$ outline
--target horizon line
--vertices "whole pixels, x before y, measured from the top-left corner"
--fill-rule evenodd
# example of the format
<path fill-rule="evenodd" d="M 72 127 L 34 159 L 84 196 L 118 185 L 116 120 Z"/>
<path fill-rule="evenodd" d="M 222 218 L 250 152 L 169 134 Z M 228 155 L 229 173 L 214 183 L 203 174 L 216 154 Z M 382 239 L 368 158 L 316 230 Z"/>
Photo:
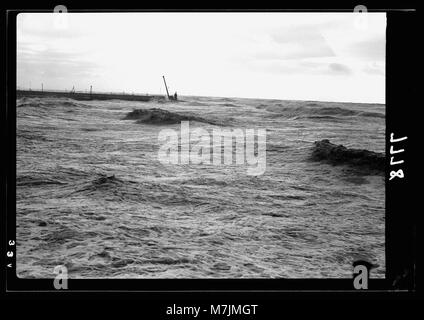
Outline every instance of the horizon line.
<path fill-rule="evenodd" d="M 366 102 L 344 101 L 316 100 L 308 99 L 295 99 L 273 98 L 251 97 L 223 96 L 204 95 L 182 94 L 178 94 L 179 97 L 198 97 L 211 98 L 234 99 L 239 99 L 262 100 L 267 100 L 290 101 L 318 102 L 337 103 L 341 103 L 364 104 L 378 104 L 385 105 L 385 102 Z M 144 92 L 144 93 L 132 91 L 92 91 L 93 94 L 98 94 L 111 95 L 116 94 L 125 95 L 156 96 L 162 96 L 166 97 L 166 93 L 150 93 Z M 50 89 L 35 89 L 19 87 L 17 86 L 15 91 L 23 91 L 46 92 L 51 92 L 68 93 L 72 90 Z M 89 90 L 75 90 L 74 93 L 89 93 Z"/>

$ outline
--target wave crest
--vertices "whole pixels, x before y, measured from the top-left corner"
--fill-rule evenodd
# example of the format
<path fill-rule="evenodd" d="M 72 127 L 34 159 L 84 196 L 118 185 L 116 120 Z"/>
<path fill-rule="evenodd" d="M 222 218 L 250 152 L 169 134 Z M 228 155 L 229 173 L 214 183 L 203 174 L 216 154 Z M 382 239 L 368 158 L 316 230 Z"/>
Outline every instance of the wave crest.
<path fill-rule="evenodd" d="M 136 123 L 155 124 L 176 124 L 182 121 L 194 121 L 216 125 L 214 121 L 209 120 L 196 116 L 176 113 L 161 109 L 157 108 L 150 109 L 136 109 L 128 113 L 122 120 L 137 120 Z"/>

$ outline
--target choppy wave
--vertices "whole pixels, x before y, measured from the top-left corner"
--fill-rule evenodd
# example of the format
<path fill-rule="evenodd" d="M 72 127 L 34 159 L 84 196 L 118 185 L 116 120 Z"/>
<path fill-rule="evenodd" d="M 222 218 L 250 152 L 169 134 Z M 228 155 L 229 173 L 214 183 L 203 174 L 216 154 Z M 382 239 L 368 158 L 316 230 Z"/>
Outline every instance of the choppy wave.
<path fill-rule="evenodd" d="M 378 153 L 367 150 L 347 148 L 345 146 L 332 144 L 328 139 L 323 139 L 325 140 L 315 142 L 313 151 L 310 159 L 321 161 L 326 161 L 332 164 L 338 165 L 341 164 L 347 164 L 358 168 L 362 168 L 380 171 L 378 172 L 384 173 L 385 165 L 385 155 L 382 153 Z"/>
<path fill-rule="evenodd" d="M 190 115 L 184 114 L 180 114 L 157 108 L 153 108 L 151 109 L 137 109 L 130 112 L 122 119 L 127 120 L 137 120 L 137 123 L 160 124 L 173 124 L 180 123 L 183 121 L 193 121 L 206 123 L 213 124 L 217 124 L 210 120 L 205 119 L 199 116 Z"/>
<path fill-rule="evenodd" d="M 333 106 L 328 106 L 324 103 L 306 103 L 305 105 L 295 106 L 289 104 L 287 105 L 279 103 L 270 105 L 260 104 L 256 108 L 266 110 L 274 113 L 271 117 L 282 117 L 298 119 L 306 118 L 317 119 L 328 119 L 332 120 L 339 119 L 343 119 L 357 117 L 385 118 L 384 112 L 372 112 L 356 109 L 350 109 L 345 107 Z"/>

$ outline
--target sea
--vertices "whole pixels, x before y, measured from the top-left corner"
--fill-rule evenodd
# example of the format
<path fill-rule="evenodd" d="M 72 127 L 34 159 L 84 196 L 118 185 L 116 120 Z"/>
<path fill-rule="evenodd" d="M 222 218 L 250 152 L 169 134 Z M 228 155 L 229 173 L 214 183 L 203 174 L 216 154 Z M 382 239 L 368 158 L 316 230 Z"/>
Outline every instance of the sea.
<path fill-rule="evenodd" d="M 154 100 L 146 102 L 116 100 L 86 101 L 44 96 L 18 98 L 16 110 L 16 211 L 17 275 L 21 278 L 53 278 L 56 265 L 66 266 L 69 278 L 352 278 L 352 262 L 361 259 L 376 264 L 370 278 L 385 278 L 385 174 L 352 169 L 348 166 L 310 160 L 315 141 L 326 139 L 335 144 L 385 153 L 385 105 L 353 103 L 181 96 L 179 101 Z M 124 119 L 132 110 L 152 108 L 198 117 L 207 121 L 190 121 L 190 128 L 203 128 L 209 132 L 218 125 L 227 129 L 266 129 L 266 170 L 261 175 L 248 175 L 245 164 L 163 164 L 157 157 L 162 143 L 158 137 L 163 129 L 181 130 L 181 123 L 150 123 Z"/>

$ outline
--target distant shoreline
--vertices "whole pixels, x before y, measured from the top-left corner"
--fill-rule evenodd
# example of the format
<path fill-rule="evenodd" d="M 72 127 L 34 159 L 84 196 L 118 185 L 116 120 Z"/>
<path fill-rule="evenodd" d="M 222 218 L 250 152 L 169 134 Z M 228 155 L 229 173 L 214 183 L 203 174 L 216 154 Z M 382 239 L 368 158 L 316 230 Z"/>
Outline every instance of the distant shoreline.
<path fill-rule="evenodd" d="M 161 100 L 166 98 L 164 96 L 156 95 L 145 95 L 120 93 L 98 93 L 80 92 L 58 91 L 50 91 L 28 90 L 17 90 L 16 93 L 17 98 L 22 97 L 62 97 L 69 98 L 77 100 L 114 100 L 112 99 L 135 101 L 149 101 L 153 99 L 157 100 Z"/>
<path fill-rule="evenodd" d="M 111 100 L 115 99 L 122 100 L 137 101 L 166 100 L 165 95 L 153 94 L 144 94 L 146 95 L 126 93 L 98 92 L 90 94 L 89 92 L 77 92 L 71 93 L 70 91 L 34 90 L 22 90 L 20 89 L 16 91 L 18 98 L 22 96 L 29 97 L 49 96 L 56 97 L 64 97 L 79 100 Z M 181 97 L 211 98 L 228 99 L 264 100 L 275 101 L 295 101 L 311 103 L 315 102 L 326 103 L 339 103 L 358 104 L 386 105 L 385 103 L 371 102 L 360 102 L 338 101 L 305 100 L 293 99 L 262 98 L 242 97 L 229 97 L 213 96 L 191 95 L 181 95 Z"/>

